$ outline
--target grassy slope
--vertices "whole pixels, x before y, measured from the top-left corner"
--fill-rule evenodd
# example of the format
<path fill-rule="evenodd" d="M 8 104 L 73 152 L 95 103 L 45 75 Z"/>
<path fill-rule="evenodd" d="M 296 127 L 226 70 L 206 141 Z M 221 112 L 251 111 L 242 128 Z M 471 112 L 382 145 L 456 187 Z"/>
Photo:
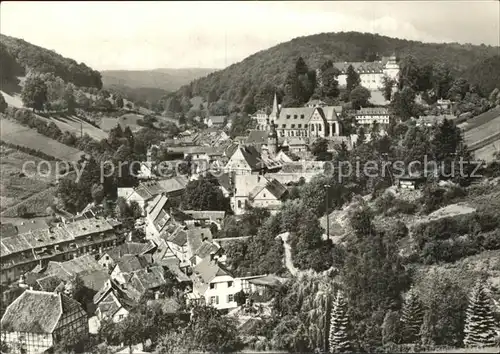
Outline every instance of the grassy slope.
<path fill-rule="evenodd" d="M 0 121 L 0 138 L 7 143 L 23 146 L 40 151 L 46 154 L 62 160 L 75 161 L 79 160 L 83 152 L 74 148 L 68 146 L 40 134 L 33 129 L 21 125 L 13 121 L 7 120 L 2 114 Z"/>
<path fill-rule="evenodd" d="M 50 188 L 50 184 L 55 181 L 55 161 L 50 161 L 50 167 L 46 164 L 39 164 L 43 159 L 3 146 L 0 149 L 1 162 L 0 160 L 0 178 L 2 182 L 0 188 L 0 212 L 17 204 L 23 200 L 27 199 L 34 195 Z M 36 165 L 32 164 L 26 165 L 25 169 L 26 175 L 22 177 L 23 165 L 27 161 L 33 161 Z M 40 166 L 39 174 L 35 166 Z"/>

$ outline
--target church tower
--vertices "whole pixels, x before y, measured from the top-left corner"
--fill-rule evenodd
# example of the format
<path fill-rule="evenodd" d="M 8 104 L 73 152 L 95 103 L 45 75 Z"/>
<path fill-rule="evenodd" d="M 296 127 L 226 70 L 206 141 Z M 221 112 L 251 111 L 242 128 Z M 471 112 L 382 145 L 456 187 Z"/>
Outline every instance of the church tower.
<path fill-rule="evenodd" d="M 272 110 L 269 116 L 269 122 L 273 124 L 274 124 L 273 122 L 277 120 L 279 116 L 279 107 L 277 101 L 277 97 L 276 93 L 274 94 L 273 105 Z"/>
<path fill-rule="evenodd" d="M 269 156 L 272 157 L 276 156 L 278 149 L 278 136 L 276 131 L 275 126 L 274 120 L 271 120 L 270 125 L 270 130 L 268 136 L 267 142 L 268 152 Z"/>

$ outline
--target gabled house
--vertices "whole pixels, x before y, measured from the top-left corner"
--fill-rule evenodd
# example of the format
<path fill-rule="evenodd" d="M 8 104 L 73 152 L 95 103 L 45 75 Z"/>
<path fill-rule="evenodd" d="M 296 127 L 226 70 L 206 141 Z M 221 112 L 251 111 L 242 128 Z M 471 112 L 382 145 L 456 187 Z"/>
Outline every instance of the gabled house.
<path fill-rule="evenodd" d="M 103 268 L 111 270 L 115 265 L 118 260 L 122 257 L 126 255 L 140 255 L 152 253 L 155 251 L 156 245 L 151 241 L 145 243 L 127 242 L 113 248 L 102 253 L 99 257 L 97 261 Z"/>
<path fill-rule="evenodd" d="M 255 174 L 269 172 L 277 172 L 281 167 L 281 163 L 270 156 L 264 156 L 253 146 L 239 146 L 237 150 L 233 154 L 225 166 L 224 170 L 229 173 L 234 172 L 235 174 L 242 175 Z"/>
<path fill-rule="evenodd" d="M 283 198 L 288 192 L 287 188 L 275 179 L 263 178 L 253 190 L 249 194 L 249 199 L 250 203 L 253 207 L 257 207 L 264 208 L 271 210 L 276 210 L 281 206 Z"/>
<path fill-rule="evenodd" d="M 96 307 L 96 315 L 98 320 L 101 321 L 105 319 L 110 319 L 115 323 L 121 322 L 129 313 L 130 309 L 136 305 L 136 301 L 134 299 L 140 297 L 140 293 L 132 287 L 128 287 L 126 284 L 119 284 L 112 280 L 105 283 L 98 293 L 93 297 L 93 301 Z"/>
<path fill-rule="evenodd" d="M 235 189 L 234 196 L 231 201 L 231 207 L 236 215 L 240 215 L 244 213 L 247 204 L 257 207 L 261 207 L 273 210 L 277 209 L 281 205 L 281 201 L 287 191 L 286 187 L 284 186 L 274 178 L 270 179 L 265 176 L 257 175 L 235 175 Z"/>
<path fill-rule="evenodd" d="M 220 226 L 225 217 L 226 213 L 225 211 L 201 211 L 189 210 L 185 210 L 184 213 L 192 217 L 195 221 L 195 225 L 197 224 L 200 226 L 205 226 L 210 227 L 211 223 L 215 223 L 216 225 Z"/>
<path fill-rule="evenodd" d="M 152 200 L 156 196 L 165 192 L 165 191 L 158 181 L 145 181 L 139 183 L 138 187 L 126 187 L 117 189 L 118 197 L 122 197 L 129 203 L 133 201 L 137 202 L 144 212 L 145 205 L 147 201 Z"/>
<path fill-rule="evenodd" d="M 143 294 L 147 291 L 156 291 L 160 287 L 166 284 L 166 281 L 163 274 L 164 272 L 162 266 L 148 266 L 148 267 L 140 269 L 134 272 L 129 282 L 130 285 Z"/>
<path fill-rule="evenodd" d="M 29 353 L 43 353 L 55 345 L 65 337 L 75 335 L 84 338 L 88 335 L 88 318 L 81 305 L 75 300 L 63 294 L 58 293 L 27 290 L 8 306 L 1 320 L 1 332 L 3 341 L 11 348 L 20 348 L 20 352 Z"/>
<path fill-rule="evenodd" d="M 131 273 L 147 267 L 153 263 L 153 259 L 151 255 L 125 255 L 118 260 L 112 270 L 110 274 L 111 279 L 121 284 L 126 283 L 131 279 Z"/>
<path fill-rule="evenodd" d="M 188 298 L 190 301 L 197 300 L 201 301 L 218 309 L 230 309 L 238 306 L 233 296 L 241 290 L 241 282 L 237 281 L 228 269 L 216 261 L 207 258 L 194 267 L 191 277 L 193 284 L 193 288 L 192 292 Z"/>
<path fill-rule="evenodd" d="M 249 293 L 255 290 L 256 286 L 250 283 L 249 280 L 266 277 L 262 275 L 258 276 L 252 276 L 240 278 L 235 277 L 225 266 L 216 260 L 212 260 L 207 258 L 194 267 L 191 277 L 193 284 L 192 292 L 188 294 L 187 299 L 188 303 L 193 302 L 201 302 L 219 309 L 229 309 L 236 308 L 238 305 L 235 299 L 235 294 L 243 290 Z"/>

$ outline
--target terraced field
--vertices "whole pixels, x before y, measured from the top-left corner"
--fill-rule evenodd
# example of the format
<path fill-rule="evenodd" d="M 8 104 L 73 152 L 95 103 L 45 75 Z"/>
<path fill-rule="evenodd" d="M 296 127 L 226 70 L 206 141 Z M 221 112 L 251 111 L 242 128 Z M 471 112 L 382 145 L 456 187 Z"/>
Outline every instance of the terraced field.
<path fill-rule="evenodd" d="M 37 150 L 61 160 L 70 161 L 78 161 L 83 153 L 82 151 L 73 148 L 40 134 L 31 128 L 23 126 L 0 116 L 0 138 L 4 142 Z"/>

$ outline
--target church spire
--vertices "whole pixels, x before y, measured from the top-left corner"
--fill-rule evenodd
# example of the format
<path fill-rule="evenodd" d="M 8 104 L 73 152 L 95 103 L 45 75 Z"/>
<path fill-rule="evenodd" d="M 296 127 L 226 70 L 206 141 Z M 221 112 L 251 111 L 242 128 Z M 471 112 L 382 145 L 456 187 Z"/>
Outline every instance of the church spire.
<path fill-rule="evenodd" d="M 275 91 L 273 102 L 273 106 L 271 114 L 272 115 L 275 117 L 277 117 L 279 113 L 278 111 L 277 96 Z"/>

